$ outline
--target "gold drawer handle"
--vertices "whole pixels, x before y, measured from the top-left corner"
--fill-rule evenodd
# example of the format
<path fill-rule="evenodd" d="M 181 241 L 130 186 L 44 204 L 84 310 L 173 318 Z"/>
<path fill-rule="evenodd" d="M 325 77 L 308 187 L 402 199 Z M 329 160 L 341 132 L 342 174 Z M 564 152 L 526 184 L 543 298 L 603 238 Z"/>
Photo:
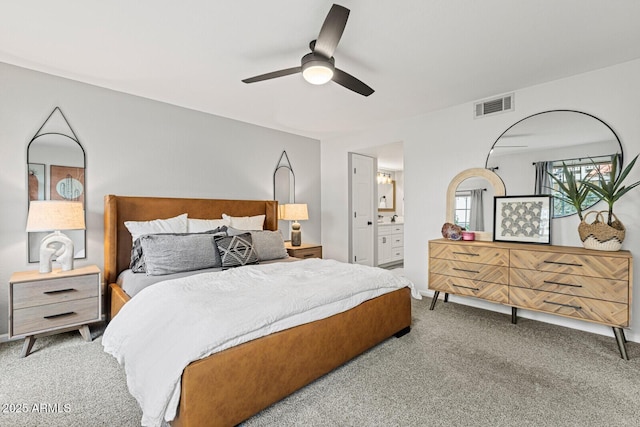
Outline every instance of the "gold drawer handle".
<path fill-rule="evenodd" d="M 477 291 L 481 290 L 478 288 L 470 287 L 461 285 L 453 284 L 451 284 L 455 287 L 463 288 L 472 290 Z"/>
<path fill-rule="evenodd" d="M 455 254 L 460 255 L 475 256 L 479 256 L 481 255 L 473 253 L 459 252 L 452 252 Z"/>
<path fill-rule="evenodd" d="M 70 312 L 68 312 L 52 315 L 42 317 L 45 319 L 53 319 L 62 317 L 66 316 L 75 315 L 76 313 L 72 311 Z"/>
<path fill-rule="evenodd" d="M 574 305 L 558 303 L 550 301 L 544 300 L 543 301 L 544 303 L 561 306 L 571 308 L 578 310 L 580 310 L 583 308 L 580 306 L 574 306 Z"/>
<path fill-rule="evenodd" d="M 456 271 L 459 271 L 473 273 L 478 274 L 481 272 L 472 270 L 457 268 L 453 267 L 452 269 Z"/>
<path fill-rule="evenodd" d="M 564 286 L 574 287 L 578 288 L 582 288 L 584 286 L 580 285 L 563 283 L 559 282 L 551 281 L 544 280 L 543 282 L 547 284 L 552 284 Z"/>
<path fill-rule="evenodd" d="M 43 292 L 44 294 L 49 295 L 53 295 L 63 293 L 76 291 L 76 289 L 74 288 L 69 288 L 65 289 L 61 289 L 59 290 L 47 291 Z"/>
<path fill-rule="evenodd" d="M 566 266 L 576 266 L 581 267 L 584 265 L 577 263 L 571 263 L 561 262 L 551 261 L 545 260 L 544 263 L 561 265 Z"/>

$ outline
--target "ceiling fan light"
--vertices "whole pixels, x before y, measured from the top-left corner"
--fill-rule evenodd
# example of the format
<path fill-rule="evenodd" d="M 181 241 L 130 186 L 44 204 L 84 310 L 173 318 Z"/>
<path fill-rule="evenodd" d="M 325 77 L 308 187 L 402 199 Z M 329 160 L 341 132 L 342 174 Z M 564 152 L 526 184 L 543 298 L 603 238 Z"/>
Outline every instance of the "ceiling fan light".
<path fill-rule="evenodd" d="M 305 67 L 302 73 L 304 79 L 308 82 L 315 85 L 320 85 L 324 84 L 328 82 L 332 79 L 334 73 L 332 69 L 323 64 L 316 64 Z"/>

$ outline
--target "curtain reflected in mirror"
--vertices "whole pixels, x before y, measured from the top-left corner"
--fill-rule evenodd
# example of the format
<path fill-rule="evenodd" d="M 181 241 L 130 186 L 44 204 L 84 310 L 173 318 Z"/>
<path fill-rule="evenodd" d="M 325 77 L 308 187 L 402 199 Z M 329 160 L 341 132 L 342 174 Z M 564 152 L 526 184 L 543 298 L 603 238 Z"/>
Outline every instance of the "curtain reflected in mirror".
<path fill-rule="evenodd" d="M 77 201 L 85 203 L 85 177 L 86 167 L 84 150 L 77 137 L 61 110 L 56 107 L 30 141 L 27 148 L 27 198 L 29 203 L 35 200 L 58 200 Z M 85 230 L 67 230 L 63 232 L 74 242 L 74 258 L 86 258 L 86 235 Z M 28 232 L 28 261 L 32 263 L 39 262 L 39 254 L 40 242 L 50 232 Z"/>
<path fill-rule="evenodd" d="M 569 110 L 553 110 L 532 115 L 517 122 L 506 130 L 496 141 L 487 157 L 486 168 L 492 170 L 502 178 L 509 194 L 516 195 L 540 194 L 560 195 L 559 185 L 549 178 L 549 173 L 564 181 L 562 170 L 563 163 L 567 165 L 577 178 L 583 180 L 597 179 L 597 168 L 607 176 L 611 165 L 611 159 L 616 155 L 621 162 L 623 153 L 619 139 L 611 127 L 597 117 L 582 112 Z M 554 197 L 554 218 L 572 215 L 577 212 L 574 207 L 564 202 L 562 197 Z M 588 209 L 600 200 L 592 193 L 589 198 L 583 205 L 583 209 Z"/>

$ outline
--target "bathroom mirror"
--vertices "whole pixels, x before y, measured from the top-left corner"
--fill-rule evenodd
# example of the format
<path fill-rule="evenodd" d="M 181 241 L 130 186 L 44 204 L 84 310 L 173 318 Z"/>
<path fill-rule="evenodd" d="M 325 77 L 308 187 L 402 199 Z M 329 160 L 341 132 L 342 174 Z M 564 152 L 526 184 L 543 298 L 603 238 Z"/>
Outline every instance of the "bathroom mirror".
<path fill-rule="evenodd" d="M 623 153 L 619 138 L 609 125 L 598 118 L 586 113 L 570 110 L 553 110 L 535 114 L 518 121 L 502 133 L 494 143 L 487 157 L 486 168 L 492 170 L 501 177 L 511 195 L 558 194 L 558 186 L 549 178 L 547 170 L 562 180 L 562 167 L 563 161 L 579 179 L 597 179 L 596 166 L 605 173 L 613 156 L 617 156 L 621 165 Z M 576 213 L 575 208 L 566 204 L 560 198 L 554 197 L 554 218 L 568 216 Z M 600 200 L 594 194 L 584 204 L 582 209 L 588 209 Z"/>
<path fill-rule="evenodd" d="M 60 109 L 56 107 L 30 141 L 27 148 L 27 199 L 29 203 L 33 200 L 56 200 L 79 201 L 85 204 L 85 152 L 77 137 Z M 74 258 L 86 258 L 86 235 L 85 230 L 66 230 L 62 232 L 74 242 Z M 28 261 L 32 263 L 39 262 L 39 255 L 40 241 L 50 232 L 28 232 Z"/>
<path fill-rule="evenodd" d="M 389 183 L 378 183 L 378 212 L 395 212 L 396 208 L 396 183 L 394 179 Z"/>
<path fill-rule="evenodd" d="M 457 223 L 470 231 L 474 231 L 476 240 L 492 241 L 493 237 L 493 197 L 506 195 L 504 184 L 498 175 L 489 170 L 481 168 L 473 168 L 462 171 L 452 179 L 447 189 L 446 212 L 446 222 Z"/>

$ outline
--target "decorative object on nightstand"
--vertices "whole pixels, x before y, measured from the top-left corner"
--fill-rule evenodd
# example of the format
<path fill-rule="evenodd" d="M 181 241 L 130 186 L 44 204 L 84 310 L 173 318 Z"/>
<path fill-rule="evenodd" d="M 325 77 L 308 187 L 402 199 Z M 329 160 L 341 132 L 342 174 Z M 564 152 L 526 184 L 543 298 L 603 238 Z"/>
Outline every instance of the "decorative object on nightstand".
<path fill-rule="evenodd" d="M 9 289 L 9 338 L 24 336 L 25 340 L 20 357 L 26 357 L 30 352 L 36 339 L 35 338 L 78 329 L 85 341 L 92 341 L 88 324 L 101 321 L 101 272 L 97 266 L 93 265 L 69 271 L 62 271 L 57 269 L 52 272 L 43 274 L 35 270 L 14 273 L 10 278 Z"/>
<path fill-rule="evenodd" d="M 291 239 L 291 246 L 301 246 L 301 234 L 299 220 L 308 220 L 308 213 L 307 204 L 283 204 L 280 212 L 281 216 L 280 219 L 285 220 L 291 220 L 295 222 L 292 224 Z"/>
<path fill-rule="evenodd" d="M 52 260 L 54 256 L 61 265 L 62 271 L 73 271 L 74 245 L 72 240 L 60 232 L 60 230 L 84 230 L 85 226 L 83 206 L 81 202 L 59 201 L 30 201 L 26 232 L 55 231 L 43 238 L 40 248 L 39 273 L 50 273 L 52 269 Z"/>
<path fill-rule="evenodd" d="M 298 246 L 294 246 L 289 242 L 285 242 L 285 247 L 289 256 L 302 259 L 311 258 L 322 258 L 322 245 L 312 244 L 302 244 Z"/>

